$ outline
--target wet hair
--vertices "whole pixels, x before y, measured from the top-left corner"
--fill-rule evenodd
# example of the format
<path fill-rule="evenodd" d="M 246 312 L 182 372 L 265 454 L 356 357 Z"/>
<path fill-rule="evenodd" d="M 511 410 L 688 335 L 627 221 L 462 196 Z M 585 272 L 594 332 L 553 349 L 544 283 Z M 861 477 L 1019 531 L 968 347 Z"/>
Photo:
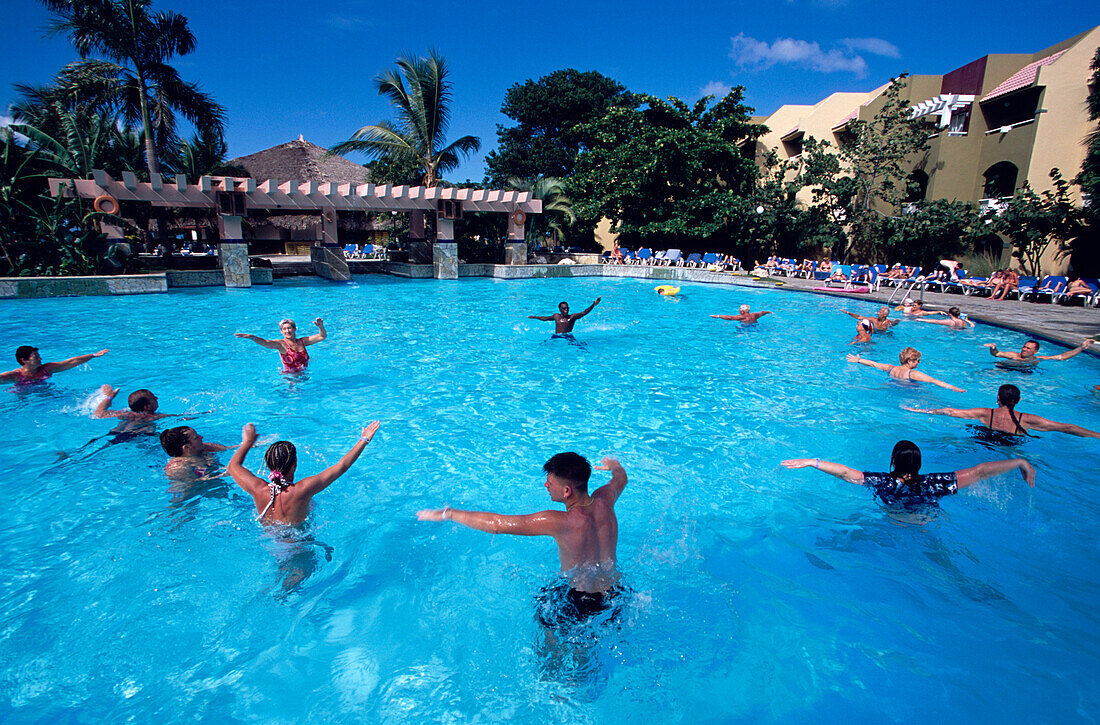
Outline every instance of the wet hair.
<path fill-rule="evenodd" d="M 957 318 L 960 317 L 961 311 L 957 306 L 949 307 L 948 314 L 949 316 Z"/>
<path fill-rule="evenodd" d="M 162 447 L 169 456 L 176 457 L 183 455 L 183 448 L 188 442 L 188 438 L 187 431 L 192 429 L 188 426 L 179 426 L 163 431 L 159 436 Z"/>
<path fill-rule="evenodd" d="M 899 354 L 899 362 L 904 365 L 911 361 L 919 361 L 921 354 L 919 351 L 912 347 L 904 347 Z"/>
<path fill-rule="evenodd" d="M 563 305 L 567 307 L 568 307 L 568 303 L 567 301 L 563 301 L 559 303 L 558 308 L 560 309 Z"/>
<path fill-rule="evenodd" d="M 1034 345 L 1037 350 L 1040 346 L 1040 343 L 1037 341 L 1033 339 L 1028 339 L 1024 344 L 1025 346 L 1031 344 L 1029 345 Z"/>
<path fill-rule="evenodd" d="M 297 461 L 295 445 L 288 441 L 277 441 L 269 446 L 264 455 L 264 461 L 271 474 L 272 483 L 276 483 L 280 489 L 285 485 L 287 477 L 296 466 Z"/>
<path fill-rule="evenodd" d="M 33 352 L 39 351 L 37 347 L 23 345 L 17 348 L 15 352 L 15 357 L 19 365 L 23 365 Z"/>
<path fill-rule="evenodd" d="M 591 472 L 591 466 L 585 458 L 574 452 L 563 452 L 553 456 L 542 466 L 545 472 L 567 481 L 580 491 L 587 493 L 587 487 Z"/>
<path fill-rule="evenodd" d="M 147 389 L 141 389 L 133 391 L 129 396 L 127 400 L 129 408 L 134 412 L 140 413 L 147 412 L 152 412 L 148 409 L 153 405 L 153 393 Z"/>
<path fill-rule="evenodd" d="M 999 405 L 1006 407 L 1008 410 L 1011 418 L 1016 426 L 1016 431 L 1023 430 L 1020 422 L 1014 410 L 1015 405 L 1020 401 L 1021 395 L 1019 388 L 1012 384 L 1004 384 L 999 387 L 997 396 Z"/>
<path fill-rule="evenodd" d="M 280 320 L 279 325 L 280 329 L 285 324 L 290 324 L 291 326 L 296 328 L 296 324 L 293 320 L 288 318 L 283 318 L 285 319 Z"/>
<path fill-rule="evenodd" d="M 919 300 L 916 300 L 911 302 L 911 306 L 919 306 L 923 308 L 923 301 Z"/>
<path fill-rule="evenodd" d="M 896 443 L 891 454 L 891 476 L 904 482 L 910 489 L 919 494 L 921 489 L 919 475 L 919 471 L 921 464 L 921 452 L 915 443 L 907 440 L 902 440 Z"/>

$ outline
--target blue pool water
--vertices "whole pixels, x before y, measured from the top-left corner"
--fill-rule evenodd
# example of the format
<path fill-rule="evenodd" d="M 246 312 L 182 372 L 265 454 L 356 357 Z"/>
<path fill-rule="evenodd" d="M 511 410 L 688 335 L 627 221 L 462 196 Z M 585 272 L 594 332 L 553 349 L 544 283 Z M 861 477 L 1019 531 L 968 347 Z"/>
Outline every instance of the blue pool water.
<path fill-rule="evenodd" d="M 0 722 L 190 721 L 363 722 L 849 722 L 918 721 L 1091 722 L 1100 714 L 1098 441 L 1050 433 L 1006 451 L 975 440 L 962 421 L 905 412 L 900 406 L 989 406 L 1004 381 L 1023 389 L 1022 410 L 1100 430 L 1100 363 L 1086 354 L 1028 375 L 996 369 L 981 342 L 1018 350 L 1025 336 L 987 326 L 963 333 L 909 322 L 863 347 L 863 356 L 891 363 L 905 344 L 923 351 L 922 371 L 968 389 L 965 394 L 889 381 L 884 373 L 844 362 L 856 323 L 836 310 L 874 311 L 876 305 L 767 289 L 684 285 L 680 298 L 657 297 L 651 283 L 633 280 L 419 282 L 365 276 L 346 286 L 307 280 L 244 291 L 200 290 L 141 297 L 16 301 L 0 305 L 0 336 L 10 345 L 37 344 L 48 361 L 109 347 L 110 354 L 37 387 L 0 393 L 6 440 L 0 451 L 5 506 L 0 528 Z M 535 619 L 537 594 L 555 578 L 557 559 L 552 540 L 493 536 L 446 523 L 417 523 L 416 510 L 441 505 L 519 513 L 550 508 L 540 466 L 562 449 L 620 458 L 631 480 L 619 503 L 620 559 L 628 588 L 615 621 L 552 644 Z M 169 487 L 155 438 L 106 445 L 110 422 L 89 419 L 95 389 L 104 382 L 157 392 L 162 412 L 201 413 L 192 423 L 210 442 L 237 443 L 243 423 L 255 422 L 262 441 L 247 463 L 257 471 L 265 443 L 284 437 L 298 444 L 301 476 L 336 461 L 370 419 L 381 418 L 383 428 L 351 472 L 317 497 L 306 531 L 284 538 L 259 528 L 251 501 L 228 480 L 192 490 Z M 814 471 L 779 468 L 785 457 L 823 457 L 866 470 L 883 470 L 899 437 L 922 445 L 926 471 L 953 470 L 1008 455 L 1030 458 L 1039 472 L 1034 490 L 1014 475 L 976 485 L 917 520 L 893 516 L 864 489 Z M 301 377 L 281 374 L 277 354 L 231 335 L 239 330 L 276 338 L 278 319 L 291 316 L 305 335 L 320 315 L 331 332 Z M 525 317 L 551 314 L 563 298 L 579 311 L 599 294 L 604 302 L 575 328 L 581 346 L 550 338 L 552 326 Z M 743 303 L 774 312 L 753 329 L 708 318 Z"/>

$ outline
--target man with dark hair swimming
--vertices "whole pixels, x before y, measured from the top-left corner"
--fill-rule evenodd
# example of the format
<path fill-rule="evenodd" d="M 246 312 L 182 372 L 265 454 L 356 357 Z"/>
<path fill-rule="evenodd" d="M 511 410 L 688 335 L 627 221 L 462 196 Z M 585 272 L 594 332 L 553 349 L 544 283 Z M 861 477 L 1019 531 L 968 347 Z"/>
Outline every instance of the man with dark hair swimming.
<path fill-rule="evenodd" d="M 37 348 L 32 346 L 21 346 L 16 349 L 15 358 L 20 367 L 11 371 L 0 373 L 0 381 L 13 381 L 24 384 L 44 380 L 54 373 L 68 370 L 83 364 L 94 358 L 105 355 L 109 350 L 104 349 L 95 353 L 76 356 L 60 362 L 42 362 Z"/>
<path fill-rule="evenodd" d="M 627 475 L 617 459 L 606 457 L 596 469 L 611 471 L 611 480 L 590 495 L 587 488 L 592 468 L 586 459 L 576 453 L 568 452 L 554 455 L 542 466 L 546 474 L 545 486 L 553 502 L 565 504 L 565 511 L 551 510 L 525 515 L 511 515 L 455 509 L 448 506 L 440 509 L 418 511 L 417 518 L 422 521 L 452 521 L 481 531 L 526 536 L 551 536 L 557 541 L 561 572 L 570 584 L 567 594 L 578 620 L 607 609 L 615 591 L 619 576 L 616 565 L 618 528 L 614 505 L 627 484 Z"/>
<path fill-rule="evenodd" d="M 587 308 L 581 312 L 573 314 L 569 314 L 569 307 L 568 303 L 564 301 L 560 303 L 558 307 L 559 311 L 551 316 L 541 316 L 529 315 L 527 319 L 533 319 L 543 321 L 551 321 L 555 322 L 555 334 L 562 334 L 571 333 L 576 321 L 590 313 L 601 301 L 603 297 L 597 297 L 595 301 Z"/>
<path fill-rule="evenodd" d="M 995 343 L 984 343 L 985 347 L 989 348 L 991 356 L 1006 359 L 1013 366 L 1036 365 L 1043 360 L 1050 360 L 1063 361 L 1071 358 L 1088 348 L 1096 341 L 1092 339 L 1085 339 L 1081 345 L 1073 349 L 1057 355 L 1049 356 L 1036 355 L 1040 345 L 1037 340 L 1029 340 L 1024 343 L 1020 352 L 999 351 Z"/>
<path fill-rule="evenodd" d="M 229 446 L 205 442 L 202 437 L 194 428 L 187 426 L 179 426 L 163 431 L 159 437 L 163 449 L 171 457 L 165 466 L 165 473 L 170 479 L 190 482 L 219 476 L 221 472 L 215 459 L 208 454 L 228 450 Z"/>

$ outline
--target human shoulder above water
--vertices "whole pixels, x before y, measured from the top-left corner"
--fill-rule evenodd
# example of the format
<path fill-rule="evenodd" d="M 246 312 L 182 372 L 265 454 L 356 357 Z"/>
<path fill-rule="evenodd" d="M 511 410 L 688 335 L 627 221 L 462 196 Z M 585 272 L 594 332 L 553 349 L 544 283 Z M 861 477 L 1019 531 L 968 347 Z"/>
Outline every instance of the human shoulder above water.
<path fill-rule="evenodd" d="M 551 321 L 555 322 L 555 334 L 568 333 L 572 331 L 576 321 L 586 316 L 602 301 L 602 297 L 597 297 L 590 306 L 581 312 L 570 314 L 568 302 L 563 301 L 559 304 L 557 313 L 549 316 L 528 315 L 528 319 L 533 319 L 541 321 Z"/>
<path fill-rule="evenodd" d="M 68 370 L 83 364 L 94 358 L 101 357 L 107 353 L 109 349 L 104 349 L 94 353 L 76 356 L 60 362 L 42 362 L 38 348 L 31 346 L 19 346 L 15 352 L 15 358 L 20 367 L 10 371 L 0 373 L 0 381 L 13 381 L 21 383 L 28 383 L 46 379 L 52 374 Z"/>

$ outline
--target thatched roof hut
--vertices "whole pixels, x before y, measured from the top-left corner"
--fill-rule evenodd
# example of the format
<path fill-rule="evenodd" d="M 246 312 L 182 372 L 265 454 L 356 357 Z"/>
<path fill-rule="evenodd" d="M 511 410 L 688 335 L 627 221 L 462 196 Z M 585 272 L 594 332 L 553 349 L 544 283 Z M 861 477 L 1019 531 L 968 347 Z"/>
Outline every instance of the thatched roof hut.
<path fill-rule="evenodd" d="M 321 182 L 367 184 L 371 181 L 369 169 L 335 154 L 324 158 L 326 149 L 306 141 L 299 135 L 299 139 L 252 154 L 232 159 L 227 163 L 239 165 L 246 169 L 251 177 L 258 180 L 275 179 L 282 181 L 292 180 L 302 182 L 310 181 Z"/>

